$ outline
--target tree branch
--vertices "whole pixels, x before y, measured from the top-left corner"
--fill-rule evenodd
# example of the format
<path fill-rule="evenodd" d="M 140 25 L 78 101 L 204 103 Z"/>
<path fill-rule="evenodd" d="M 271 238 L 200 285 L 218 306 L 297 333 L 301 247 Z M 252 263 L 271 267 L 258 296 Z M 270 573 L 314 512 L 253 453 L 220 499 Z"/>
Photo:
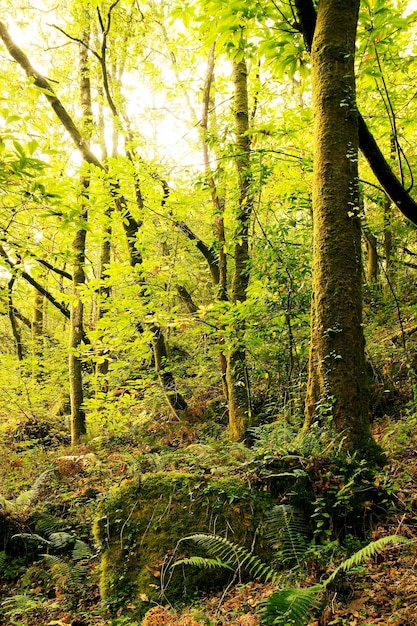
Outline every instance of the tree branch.
<path fill-rule="evenodd" d="M 36 261 L 48 269 L 61 276 L 68 279 L 68 280 L 72 280 L 72 275 L 64 270 L 61 270 L 53 266 L 53 265 L 46 261 L 42 259 L 36 258 Z"/>
<path fill-rule="evenodd" d="M 87 163 L 92 164 L 103 170 L 103 166 L 94 154 L 90 151 L 86 142 L 60 100 L 56 95 L 49 81 L 34 69 L 25 53 L 16 45 L 10 36 L 5 25 L 0 21 L 0 37 L 5 45 L 9 53 L 24 70 L 29 78 L 33 78 L 35 85 L 42 91 L 66 130 L 68 132 Z"/>
<path fill-rule="evenodd" d="M 405 217 L 417 225 L 417 203 L 409 194 L 399 180 L 384 157 L 366 123 L 358 110 L 358 121 L 359 147 L 369 164 L 375 176 L 385 192 Z M 297 11 L 299 31 L 302 33 L 307 50 L 311 53 L 311 48 L 313 40 L 316 23 L 316 11 L 312 0 L 294 0 L 294 5 Z"/>
<path fill-rule="evenodd" d="M 219 281 L 219 270 L 217 256 L 214 250 L 208 246 L 182 221 L 174 221 L 175 224 L 190 240 L 195 242 L 197 248 L 203 255 L 208 262 L 210 271 L 213 279 L 214 284 L 218 285 Z"/>

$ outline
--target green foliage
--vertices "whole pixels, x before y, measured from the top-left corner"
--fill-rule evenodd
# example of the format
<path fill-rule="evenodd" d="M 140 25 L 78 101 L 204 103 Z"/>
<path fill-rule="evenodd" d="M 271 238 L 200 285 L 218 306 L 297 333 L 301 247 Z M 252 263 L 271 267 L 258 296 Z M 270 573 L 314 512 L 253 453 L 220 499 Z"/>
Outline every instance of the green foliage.
<path fill-rule="evenodd" d="M 233 571 L 237 574 L 244 571 L 255 578 L 274 581 L 277 579 L 277 573 L 268 565 L 262 562 L 260 558 L 252 553 L 242 546 L 239 546 L 223 537 L 203 533 L 199 533 L 185 537 L 180 541 L 192 541 L 214 555 L 215 559 L 207 559 L 196 557 L 181 559 L 175 562 L 173 566 L 184 565 L 190 565 L 202 568 L 220 567 Z"/>
<path fill-rule="evenodd" d="M 262 614 L 261 623 L 267 626 L 303 626 L 310 622 L 314 609 L 318 606 L 317 595 L 317 591 L 314 587 L 305 589 L 299 588 L 285 589 L 274 592 L 266 602 L 262 610 Z"/>
<path fill-rule="evenodd" d="M 303 626 L 309 622 L 313 612 L 318 606 L 318 594 L 324 591 L 340 574 L 360 565 L 389 545 L 413 543 L 400 535 L 390 535 L 371 542 L 338 565 L 324 581 L 309 588 L 286 588 L 277 590 L 261 604 L 261 623 L 266 626 L 281 625 Z M 180 541 L 193 541 L 216 558 L 207 558 L 194 556 L 177 560 L 172 566 L 186 565 L 206 569 L 217 567 L 225 568 L 240 573 L 243 569 L 251 576 L 275 583 L 282 582 L 283 576 L 277 573 L 271 566 L 264 563 L 258 557 L 242 547 L 222 537 L 201 533 L 185 537 Z M 305 525 L 297 512 L 289 506 L 275 506 L 270 512 L 266 520 L 268 527 L 267 535 L 276 547 L 277 541 L 281 562 L 285 565 L 295 560 L 299 570 L 307 550 Z"/>
<path fill-rule="evenodd" d="M 266 527 L 265 536 L 268 538 L 276 552 L 275 561 L 287 567 L 293 564 L 300 568 L 306 552 L 309 530 L 305 521 L 302 515 L 290 505 L 276 505 L 266 516 Z"/>
<path fill-rule="evenodd" d="M 273 593 L 263 604 L 261 611 L 261 623 L 267 626 L 293 624 L 297 626 L 302 626 L 310 622 L 311 613 L 318 604 L 317 594 L 325 590 L 336 578 L 340 572 L 345 572 L 363 563 L 368 559 L 381 551 L 386 545 L 399 544 L 409 544 L 413 542 L 399 535 L 391 535 L 379 539 L 370 543 L 337 566 L 333 572 L 321 583 L 308 588 L 299 588 L 279 590 Z"/>
<path fill-rule="evenodd" d="M 339 566 L 337 566 L 330 576 L 322 582 L 323 589 L 325 588 L 334 581 L 340 572 L 345 572 L 361 564 L 378 553 L 388 545 L 405 544 L 410 544 L 412 541 L 402 536 L 396 535 L 391 535 L 382 537 L 370 543 L 363 548 L 354 553 L 351 557 L 342 562 Z"/>

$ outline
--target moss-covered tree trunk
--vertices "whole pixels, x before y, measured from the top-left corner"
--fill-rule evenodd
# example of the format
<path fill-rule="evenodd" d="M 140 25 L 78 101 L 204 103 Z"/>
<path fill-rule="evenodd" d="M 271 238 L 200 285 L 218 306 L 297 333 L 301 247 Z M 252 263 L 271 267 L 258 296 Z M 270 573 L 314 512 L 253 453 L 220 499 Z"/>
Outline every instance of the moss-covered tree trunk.
<path fill-rule="evenodd" d="M 313 261 L 313 285 L 309 374 L 304 432 L 316 421 L 325 426 L 342 438 L 346 447 L 353 449 L 367 445 L 371 439 L 369 425 L 362 317 L 362 273 L 358 186 L 358 118 L 355 95 L 354 63 L 355 43 L 359 0 L 320 0 L 312 49 L 313 96 L 315 124 L 315 143 L 313 197 L 314 228 Z"/>
<path fill-rule="evenodd" d="M 227 284 L 227 256 L 225 250 L 226 244 L 224 220 L 224 215 L 226 200 L 224 194 L 220 192 L 211 167 L 208 142 L 209 134 L 209 117 L 210 109 L 215 121 L 215 100 L 211 93 L 214 82 L 215 52 L 215 43 L 213 43 L 210 50 L 208 61 L 206 78 L 203 93 L 203 106 L 201 124 L 203 135 L 203 155 L 207 181 L 210 187 L 215 218 L 213 226 L 217 239 L 217 250 L 216 261 L 217 271 L 211 273 L 217 299 L 224 302 L 228 301 Z M 227 361 L 224 349 L 224 337 L 221 333 L 218 340 L 221 347 L 219 355 L 219 360 L 223 393 L 226 400 L 228 399 L 228 394 L 226 378 L 227 374 Z M 221 173 L 221 167 L 217 164 L 216 173 L 218 177 Z M 217 162 L 221 162 L 220 157 Z"/>
<path fill-rule="evenodd" d="M 43 364 L 43 335 L 44 317 L 43 313 L 44 301 L 44 296 L 39 291 L 35 290 L 34 297 L 33 315 L 31 324 L 32 338 L 32 355 L 33 361 L 32 372 L 34 380 L 41 379 L 41 376 L 44 365 Z"/>
<path fill-rule="evenodd" d="M 249 278 L 249 229 L 253 203 L 251 184 L 250 147 L 247 78 L 247 69 L 245 59 L 234 63 L 233 77 L 235 92 L 235 100 L 234 104 L 236 129 L 236 163 L 238 175 L 239 197 L 236 215 L 236 226 L 234 252 L 234 272 L 232 282 L 232 300 L 234 304 L 245 301 Z M 252 417 L 250 391 L 246 361 L 246 356 L 244 343 L 245 323 L 240 319 L 235 322 L 233 347 L 227 352 L 227 362 L 226 377 L 228 397 L 229 427 L 233 439 L 242 440 L 248 427 L 252 425 Z"/>
<path fill-rule="evenodd" d="M 82 435 L 86 434 L 86 426 L 85 413 L 83 407 L 83 383 L 81 359 L 78 352 L 84 337 L 83 316 L 83 303 L 79 291 L 81 286 L 85 284 L 85 273 L 84 269 L 86 238 L 86 223 L 88 216 L 86 201 L 88 195 L 89 177 L 82 177 L 80 183 L 81 189 L 79 223 L 73 242 L 73 297 L 71 308 L 69 350 L 69 372 L 71 416 L 71 442 L 73 446 L 79 445 Z M 81 103 L 83 112 L 83 123 L 87 137 L 91 134 L 92 111 L 90 82 L 88 60 L 88 50 L 86 46 L 80 46 Z M 90 35 L 87 30 L 84 36 L 87 44 Z"/>

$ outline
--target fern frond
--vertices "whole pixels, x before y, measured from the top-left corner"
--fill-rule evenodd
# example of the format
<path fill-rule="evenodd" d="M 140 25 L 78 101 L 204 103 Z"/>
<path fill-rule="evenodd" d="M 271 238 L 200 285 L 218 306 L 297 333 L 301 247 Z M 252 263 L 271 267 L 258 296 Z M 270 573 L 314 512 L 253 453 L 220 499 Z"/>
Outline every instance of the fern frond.
<path fill-rule="evenodd" d="M 364 561 L 378 553 L 385 547 L 390 544 L 400 544 L 413 543 L 413 541 L 402 536 L 396 535 L 392 535 L 383 537 L 370 543 L 363 548 L 359 550 L 349 558 L 342 562 L 322 584 L 324 588 L 329 585 L 341 571 L 346 571 L 363 563 Z"/>
<path fill-rule="evenodd" d="M 180 565 L 194 566 L 200 569 L 204 569 L 219 568 L 227 569 L 233 571 L 232 567 L 218 558 L 213 558 L 211 559 L 206 557 L 192 556 L 193 557 L 184 558 L 177 561 L 173 564 L 173 567 Z"/>
<path fill-rule="evenodd" d="M 77 539 L 75 542 L 74 547 L 72 553 L 72 558 L 77 561 L 88 559 L 90 558 L 92 554 L 90 546 L 85 542 L 81 540 Z"/>
<path fill-rule="evenodd" d="M 290 588 L 276 591 L 266 600 L 261 604 L 261 624 L 268 626 L 303 626 L 310 621 L 312 612 L 317 606 L 317 592 L 321 590 L 321 586 L 307 588 Z"/>
<path fill-rule="evenodd" d="M 67 548 L 74 545 L 75 540 L 74 536 L 67 532 L 63 531 L 58 531 L 49 534 L 49 540 L 54 549 L 62 549 Z"/>
<path fill-rule="evenodd" d="M 42 556 L 51 571 L 56 584 L 68 589 L 81 585 L 85 578 L 87 570 L 85 565 L 77 563 L 69 562 L 57 556 L 47 554 Z"/>
<path fill-rule="evenodd" d="M 43 545 L 51 545 L 51 542 L 39 535 L 35 533 L 17 533 L 10 538 L 12 539 L 19 538 L 25 540 L 30 540 Z"/>
<path fill-rule="evenodd" d="M 279 577 L 278 573 L 270 566 L 264 563 L 258 556 L 253 554 L 244 547 L 238 545 L 222 537 L 216 535 L 203 533 L 199 533 L 182 538 L 182 541 L 189 540 L 194 542 L 203 547 L 210 554 L 221 561 L 224 566 L 228 566 L 234 570 L 244 570 L 253 577 L 260 578 L 266 581 L 276 581 Z"/>
<path fill-rule="evenodd" d="M 61 557 L 59 557 L 55 555 L 47 554 L 43 554 L 42 556 L 44 561 L 50 568 L 61 565 L 64 562 Z"/>
<path fill-rule="evenodd" d="M 34 482 L 30 488 L 26 491 L 21 493 L 14 501 L 14 504 L 17 510 L 19 511 L 34 504 L 38 499 L 43 488 L 50 482 L 50 478 L 53 473 L 53 470 L 46 470 L 40 474 L 40 475 Z"/>
<path fill-rule="evenodd" d="M 277 505 L 272 508 L 266 518 L 267 526 L 266 537 L 270 542 L 278 551 L 278 559 L 285 564 L 294 560 L 299 566 L 302 561 L 307 547 L 308 528 L 301 513 L 294 507 L 290 505 Z"/>

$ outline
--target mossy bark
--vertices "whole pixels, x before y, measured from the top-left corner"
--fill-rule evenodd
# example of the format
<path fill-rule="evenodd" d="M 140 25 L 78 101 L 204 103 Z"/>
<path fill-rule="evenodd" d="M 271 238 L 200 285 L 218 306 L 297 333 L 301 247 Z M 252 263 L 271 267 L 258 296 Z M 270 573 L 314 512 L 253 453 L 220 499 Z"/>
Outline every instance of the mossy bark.
<path fill-rule="evenodd" d="M 313 247 L 313 286 L 309 374 L 304 432 L 316 421 L 340 436 L 346 446 L 353 449 L 370 444 L 371 438 L 368 417 L 367 389 L 362 320 L 362 271 L 358 184 L 358 117 L 355 97 L 354 56 L 359 0 L 321 0 L 318 9 L 317 21 L 311 53 L 315 126 L 314 180 L 313 187 L 314 240 Z"/>
<path fill-rule="evenodd" d="M 239 189 L 239 197 L 236 215 L 236 226 L 234 250 L 234 270 L 232 282 L 232 303 L 237 304 L 246 301 L 246 293 L 249 281 L 249 229 L 253 205 L 253 199 L 251 187 L 251 174 L 248 102 L 247 71 L 246 60 L 234 62 L 233 76 L 235 92 L 235 102 L 236 146 L 237 152 L 236 161 Z M 235 340 L 227 355 L 226 378 L 228 395 L 229 429 L 234 440 L 243 440 L 248 428 L 253 425 L 250 390 L 246 361 L 246 353 L 244 344 L 245 324 L 244 320 L 236 320 L 234 327 Z"/>
<path fill-rule="evenodd" d="M 82 435 L 86 434 L 86 421 L 83 406 L 83 383 L 81 359 L 78 352 L 84 337 L 84 328 L 83 324 L 84 308 L 79 291 L 86 281 L 84 269 L 86 238 L 86 224 L 88 217 L 87 203 L 89 184 L 89 177 L 81 177 L 80 182 L 81 191 L 80 196 L 80 205 L 79 224 L 73 240 L 73 298 L 71 306 L 69 350 L 69 376 L 71 415 L 71 442 L 73 446 L 79 445 Z M 91 135 L 92 108 L 88 53 L 89 30 L 88 27 L 83 35 L 87 46 L 80 45 L 80 91 L 83 114 L 83 124 L 87 136 Z"/>

